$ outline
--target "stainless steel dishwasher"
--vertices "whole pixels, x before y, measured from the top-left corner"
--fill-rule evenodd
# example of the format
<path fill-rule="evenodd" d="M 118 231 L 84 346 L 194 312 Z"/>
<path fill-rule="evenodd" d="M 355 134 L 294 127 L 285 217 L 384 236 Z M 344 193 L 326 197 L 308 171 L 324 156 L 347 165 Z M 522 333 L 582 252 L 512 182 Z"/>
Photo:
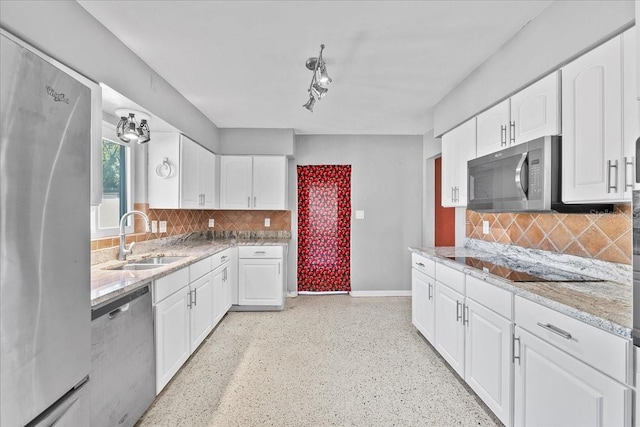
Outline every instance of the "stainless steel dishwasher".
<path fill-rule="evenodd" d="M 151 295 L 148 285 L 133 292 L 92 310 L 92 363 L 90 375 L 91 405 L 91 427 L 133 426 L 155 398 L 155 365 L 153 316 Z"/>

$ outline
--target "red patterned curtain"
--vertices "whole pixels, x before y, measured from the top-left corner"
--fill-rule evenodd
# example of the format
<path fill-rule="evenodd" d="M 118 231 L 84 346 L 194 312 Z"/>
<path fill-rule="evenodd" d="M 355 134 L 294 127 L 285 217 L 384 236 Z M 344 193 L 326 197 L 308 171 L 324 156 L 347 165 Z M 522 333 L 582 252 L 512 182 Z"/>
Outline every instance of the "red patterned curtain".
<path fill-rule="evenodd" d="M 330 291 L 350 291 L 350 236 L 351 214 L 351 165 L 320 165 L 316 166 L 297 166 L 298 182 L 298 290 L 319 292 Z"/>

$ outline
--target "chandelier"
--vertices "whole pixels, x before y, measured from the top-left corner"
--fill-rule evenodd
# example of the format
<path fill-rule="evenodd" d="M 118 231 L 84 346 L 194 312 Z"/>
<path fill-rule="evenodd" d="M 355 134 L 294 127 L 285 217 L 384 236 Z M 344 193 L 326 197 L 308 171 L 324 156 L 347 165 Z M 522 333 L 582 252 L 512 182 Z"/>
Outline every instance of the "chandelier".
<path fill-rule="evenodd" d="M 312 112 L 316 101 L 322 99 L 326 94 L 328 90 L 327 85 L 332 82 L 332 81 L 327 72 L 326 64 L 323 59 L 322 55 L 325 45 L 321 43 L 319 56 L 308 58 L 306 62 L 306 68 L 314 72 L 308 89 L 309 95 L 309 100 L 302 106 L 311 112 Z"/>

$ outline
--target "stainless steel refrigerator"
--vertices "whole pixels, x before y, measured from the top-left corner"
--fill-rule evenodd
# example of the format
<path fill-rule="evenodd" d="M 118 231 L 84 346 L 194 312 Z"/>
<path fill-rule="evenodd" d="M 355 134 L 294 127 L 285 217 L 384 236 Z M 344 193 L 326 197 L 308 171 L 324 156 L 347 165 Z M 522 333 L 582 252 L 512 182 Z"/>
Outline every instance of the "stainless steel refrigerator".
<path fill-rule="evenodd" d="M 1 102 L 0 149 L 0 425 L 7 427 L 30 425 L 88 426 L 90 418 L 87 380 L 90 369 L 90 232 L 89 228 L 90 136 L 90 89 L 28 50 L 3 32 L 0 36 L 0 98 Z"/>

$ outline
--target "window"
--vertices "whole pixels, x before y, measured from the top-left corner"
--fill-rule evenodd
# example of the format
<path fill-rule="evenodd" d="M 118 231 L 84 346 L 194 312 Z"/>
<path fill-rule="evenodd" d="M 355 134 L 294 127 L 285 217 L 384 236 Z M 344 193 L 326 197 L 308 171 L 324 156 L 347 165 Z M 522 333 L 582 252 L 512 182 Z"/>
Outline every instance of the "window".
<path fill-rule="evenodd" d="M 119 233 L 119 221 L 123 214 L 132 209 L 132 194 L 131 190 L 133 178 L 132 169 L 134 151 L 120 142 L 115 133 L 115 126 L 103 122 L 102 155 L 103 189 L 102 201 L 100 205 L 91 207 L 91 232 L 93 238 L 116 235 Z M 130 221 L 125 231 L 132 232 L 132 222 Z"/>

